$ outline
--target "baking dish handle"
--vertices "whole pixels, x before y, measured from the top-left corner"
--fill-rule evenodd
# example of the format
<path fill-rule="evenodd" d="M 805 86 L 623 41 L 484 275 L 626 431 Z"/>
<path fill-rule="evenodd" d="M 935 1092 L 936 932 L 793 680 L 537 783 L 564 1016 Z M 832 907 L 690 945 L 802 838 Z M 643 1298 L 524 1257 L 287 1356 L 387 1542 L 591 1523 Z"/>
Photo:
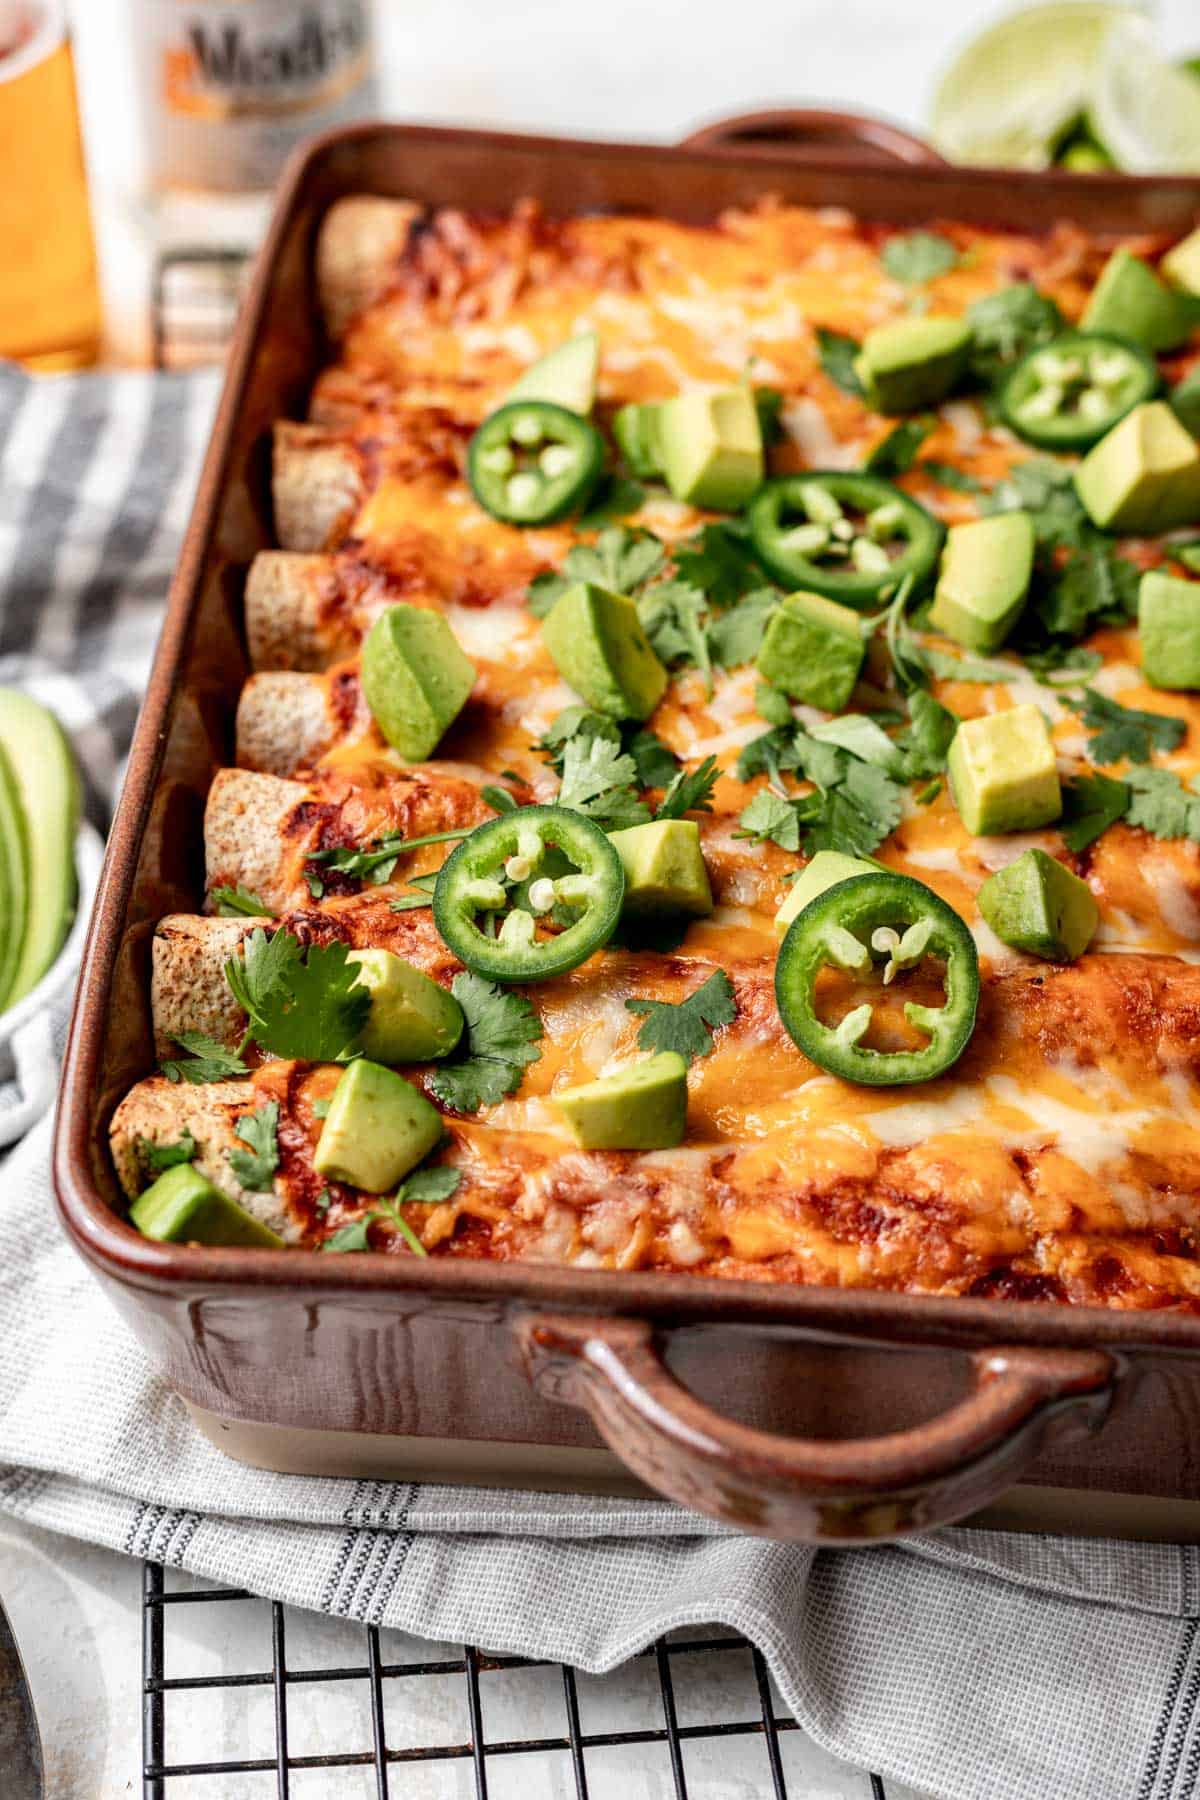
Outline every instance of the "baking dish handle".
<path fill-rule="evenodd" d="M 610 1448 L 640 1479 L 667 1497 L 749 1533 L 784 1539 L 847 1544 L 898 1537 L 957 1520 L 993 1501 L 1022 1475 L 1046 1443 L 1097 1428 L 1106 1414 L 1119 1370 L 1105 1353 L 1048 1348 L 994 1348 L 971 1352 L 972 1382 L 969 1393 L 946 1412 L 927 1422 L 875 1438 L 827 1441 L 786 1438 L 726 1419 L 691 1394 L 668 1370 L 645 1321 L 523 1313 L 514 1325 L 524 1366 L 539 1394 L 585 1409 Z"/>
<path fill-rule="evenodd" d="M 921 138 L 888 121 L 848 111 L 811 108 L 780 108 L 758 111 L 715 121 L 696 130 L 682 140 L 682 148 L 700 149 L 773 150 L 803 159 L 817 160 L 833 155 L 863 161 L 946 167 L 944 159 Z"/>

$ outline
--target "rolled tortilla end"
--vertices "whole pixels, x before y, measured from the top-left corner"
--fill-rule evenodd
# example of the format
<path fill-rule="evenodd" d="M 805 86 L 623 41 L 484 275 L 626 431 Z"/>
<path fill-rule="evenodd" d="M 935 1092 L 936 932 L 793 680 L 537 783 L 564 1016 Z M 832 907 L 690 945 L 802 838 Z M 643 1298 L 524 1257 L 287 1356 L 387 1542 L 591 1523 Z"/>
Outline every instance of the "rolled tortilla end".
<path fill-rule="evenodd" d="M 224 975 L 225 965 L 240 952 L 244 940 L 259 925 L 271 926 L 273 921 L 250 917 L 224 918 L 172 913 L 159 922 L 152 944 L 151 1001 L 157 1055 L 161 1058 L 175 1054 L 181 1032 L 199 1032 L 232 1050 L 240 1041 L 245 1027 L 245 1015 L 233 996 Z"/>
<path fill-rule="evenodd" d="M 150 1184 L 156 1174 L 147 1147 L 195 1146 L 190 1159 L 204 1176 L 260 1222 L 289 1243 L 298 1243 L 303 1237 L 303 1219 L 280 1187 L 278 1176 L 269 1189 L 248 1189 L 236 1178 L 231 1160 L 235 1152 L 248 1149 L 235 1130 L 240 1119 L 256 1109 L 260 1099 L 248 1078 L 197 1085 L 155 1075 L 138 1083 L 117 1107 L 110 1129 L 110 1146 L 118 1178 L 125 1193 L 133 1199 Z"/>
<path fill-rule="evenodd" d="M 311 765 L 344 733 L 332 708 L 329 682 L 318 674 L 271 672 L 252 676 L 243 687 L 238 706 L 236 724 L 236 755 L 240 768 L 286 777 Z"/>
<path fill-rule="evenodd" d="M 319 302 L 327 331 L 334 340 L 342 338 L 353 319 L 388 291 L 422 209 L 413 203 L 370 196 L 348 196 L 336 202 L 325 215 L 318 236 L 316 252 L 316 278 Z"/>
<path fill-rule="evenodd" d="M 314 552 L 330 549 L 342 539 L 363 501 L 364 487 L 359 457 L 351 444 L 332 437 L 321 428 L 289 421 L 277 422 L 273 438 L 272 493 L 276 535 L 284 550 Z"/>
<path fill-rule="evenodd" d="M 271 915 L 283 913 L 300 878 L 300 868 L 317 830 L 315 823 L 299 831 L 288 828 L 298 807 L 309 797 L 305 785 L 263 773 L 239 769 L 219 769 L 210 788 L 204 822 L 207 885 L 210 891 L 217 886 L 244 887 L 261 901 Z"/>
<path fill-rule="evenodd" d="M 260 672 L 273 670 L 318 671 L 357 648 L 360 634 L 343 623 L 334 601 L 337 593 L 337 560 L 329 554 L 271 550 L 260 552 L 251 563 L 246 580 L 244 599 L 247 640 L 252 669 Z"/>

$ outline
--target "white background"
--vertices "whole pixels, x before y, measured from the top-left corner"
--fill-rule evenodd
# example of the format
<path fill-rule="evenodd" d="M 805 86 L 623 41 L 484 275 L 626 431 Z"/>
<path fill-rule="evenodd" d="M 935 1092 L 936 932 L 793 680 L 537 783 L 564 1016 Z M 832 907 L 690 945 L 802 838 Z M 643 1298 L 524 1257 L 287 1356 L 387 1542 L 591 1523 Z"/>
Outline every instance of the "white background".
<path fill-rule="evenodd" d="M 542 0 L 379 0 L 386 112 L 396 117 L 581 134 L 674 139 L 707 118 L 783 101 L 835 102 L 922 126 L 938 70 L 997 8 L 986 0 Z M 31 1668 L 48 1756 L 51 1800 L 102 1800 L 140 1792 L 139 1570 L 116 1556 L 7 1527 L 0 1528 L 0 1587 Z M 133 279 L 139 175 L 131 0 L 76 0 L 76 42 L 97 205 L 108 261 L 108 291 L 128 297 Z M 187 1673 L 269 1667 L 262 1610 L 193 1608 L 181 1642 Z M 179 1755 L 227 1756 L 254 1735 L 252 1754 L 269 1754 L 268 1691 L 212 1700 Z M 746 1800 L 769 1791 L 761 1748 L 737 1739 L 718 1750 L 688 1752 L 693 1800 Z M 791 1738 L 787 1751 L 793 1793 L 815 1800 L 867 1800 L 866 1780 Z M 610 1780 L 592 1779 L 593 1800 L 655 1800 L 672 1792 L 664 1758 L 640 1754 L 610 1764 Z M 363 1702 L 346 1688 L 309 1690 L 305 1750 L 346 1746 L 347 1712 Z M 1162 46 L 1173 54 L 1200 49 L 1200 11 L 1195 0 L 1162 0 L 1157 9 Z M 522 1759 L 513 1759 L 500 1793 L 557 1796 L 572 1792 L 566 1767 L 539 1775 Z M 408 1770 L 393 1786 L 409 1800 L 471 1793 L 467 1765 L 443 1777 Z M 275 1792 L 272 1781 L 169 1785 L 172 1800 L 192 1794 L 227 1800 Z M 523 1713 L 496 1721 L 496 1735 L 563 1728 L 557 1711 L 539 1723 L 532 1694 Z M 732 1705 L 745 1717 L 753 1706 L 715 1667 L 705 1704 Z M 324 1777 L 296 1787 L 320 1800 L 374 1791 L 361 1778 L 343 1785 Z M 619 1728 L 637 1704 L 643 1678 L 636 1671 L 611 1718 Z M 327 1622 L 313 1633 L 342 1630 Z"/>

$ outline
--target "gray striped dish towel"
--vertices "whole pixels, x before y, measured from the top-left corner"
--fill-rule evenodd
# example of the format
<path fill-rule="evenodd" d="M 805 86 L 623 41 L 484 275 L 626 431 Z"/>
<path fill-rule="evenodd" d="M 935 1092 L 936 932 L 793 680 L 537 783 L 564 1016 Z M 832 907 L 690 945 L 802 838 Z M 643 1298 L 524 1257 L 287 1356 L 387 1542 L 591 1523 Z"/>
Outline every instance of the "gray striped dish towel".
<path fill-rule="evenodd" d="M 830 1752 L 951 1800 L 1177 1800 L 1197 1793 L 1200 1746 L 1200 1549 L 947 1530 L 903 1547 L 832 1553 L 738 1537 L 668 1504 L 272 1475 L 229 1462 L 198 1436 L 54 1225 L 49 1181 L 50 1116 L 45 1115 L 0 1162 L 0 1507 L 13 1516 L 312 1609 L 603 1671 L 676 1626 L 725 1624 L 760 1645 L 797 1720 Z M 0 682 L 25 685 L 55 707 L 72 734 L 86 774 L 89 817 L 102 828 L 115 792 L 216 390 L 213 376 L 96 375 L 38 384 L 0 368 Z M 54 1056 L 65 1002 L 61 992 L 47 1000 L 42 1055 Z"/>

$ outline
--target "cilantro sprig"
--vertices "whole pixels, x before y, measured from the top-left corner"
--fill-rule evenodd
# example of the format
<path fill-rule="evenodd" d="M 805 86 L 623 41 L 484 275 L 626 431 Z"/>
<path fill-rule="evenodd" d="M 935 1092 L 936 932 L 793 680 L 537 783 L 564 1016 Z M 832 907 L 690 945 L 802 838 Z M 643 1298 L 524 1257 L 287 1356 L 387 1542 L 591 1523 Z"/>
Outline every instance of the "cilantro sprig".
<path fill-rule="evenodd" d="M 303 948 L 293 934 L 283 929 L 269 936 L 259 927 L 246 940 L 241 958 L 231 957 L 224 970 L 227 985 L 248 1016 L 247 1034 L 265 1050 L 278 1057 L 315 1062 L 343 1061 L 353 1054 L 370 1010 L 370 992 L 361 984 L 358 964 L 351 962 L 346 945 L 339 942 Z"/>
<path fill-rule="evenodd" d="M 394 1196 L 379 1199 L 375 1206 L 331 1235 L 322 1246 L 323 1252 L 367 1251 L 371 1249 L 368 1231 L 370 1225 L 377 1222 L 387 1224 L 401 1236 L 414 1254 L 425 1258 L 428 1254 L 421 1240 L 400 1211 L 400 1207 L 411 1204 L 436 1204 L 452 1197 L 461 1185 L 462 1171 L 445 1165 L 435 1165 L 414 1171 L 401 1183 Z"/>
<path fill-rule="evenodd" d="M 1146 764 L 1156 750 L 1168 752 L 1178 748 L 1186 732 L 1186 722 L 1174 716 L 1125 707 L 1092 687 L 1087 687 L 1080 698 L 1064 696 L 1064 704 L 1079 714 L 1085 727 L 1094 734 L 1089 738 L 1089 755 L 1096 764 L 1111 764 L 1124 760 Z"/>
<path fill-rule="evenodd" d="M 271 916 L 271 909 L 257 896 L 239 884 L 235 886 L 217 886 L 211 890 L 210 899 L 216 905 L 218 916 L 224 917 L 245 916 Z"/>
<path fill-rule="evenodd" d="M 160 1065 L 161 1073 L 172 1083 L 184 1081 L 197 1085 L 203 1085 L 248 1074 L 250 1069 L 243 1059 L 246 1041 L 236 1050 L 231 1051 L 217 1040 L 198 1032 L 184 1031 L 176 1034 L 176 1041 L 187 1054 L 184 1058 L 166 1058 Z"/>
<path fill-rule="evenodd" d="M 634 996 L 624 1002 L 628 1010 L 645 1018 L 636 1038 L 639 1048 L 654 1053 L 674 1050 L 689 1062 L 712 1052 L 714 1045 L 714 1032 L 734 1021 L 737 1011 L 733 985 L 724 970 L 717 970 L 682 1002 L 672 1003 Z"/>
<path fill-rule="evenodd" d="M 429 1077 L 429 1084 L 438 1101 L 455 1112 L 470 1113 L 497 1102 L 518 1089 L 525 1068 L 540 1057 L 541 1022 L 529 999 L 495 985 L 468 971 L 455 976 L 450 990 L 463 1009 L 465 1025 L 462 1041 L 454 1058 L 439 1064 Z"/>
<path fill-rule="evenodd" d="M 155 1142 L 139 1135 L 136 1139 L 135 1145 L 138 1161 L 143 1170 L 153 1178 L 173 1167 L 191 1162 L 197 1154 L 198 1144 L 190 1129 L 185 1127 L 179 1139 L 169 1142 Z"/>
<path fill-rule="evenodd" d="M 235 1134 L 249 1149 L 231 1151 L 230 1166 L 233 1174 L 244 1188 L 254 1191 L 270 1190 L 280 1161 L 278 1141 L 279 1102 L 271 1100 L 256 1110 L 242 1116 L 235 1125 Z"/>
<path fill-rule="evenodd" d="M 881 261 L 886 272 L 893 280 L 908 286 L 921 285 L 946 273 L 960 262 L 960 254 L 955 244 L 941 234 L 920 230 L 888 237 L 881 253 Z"/>

